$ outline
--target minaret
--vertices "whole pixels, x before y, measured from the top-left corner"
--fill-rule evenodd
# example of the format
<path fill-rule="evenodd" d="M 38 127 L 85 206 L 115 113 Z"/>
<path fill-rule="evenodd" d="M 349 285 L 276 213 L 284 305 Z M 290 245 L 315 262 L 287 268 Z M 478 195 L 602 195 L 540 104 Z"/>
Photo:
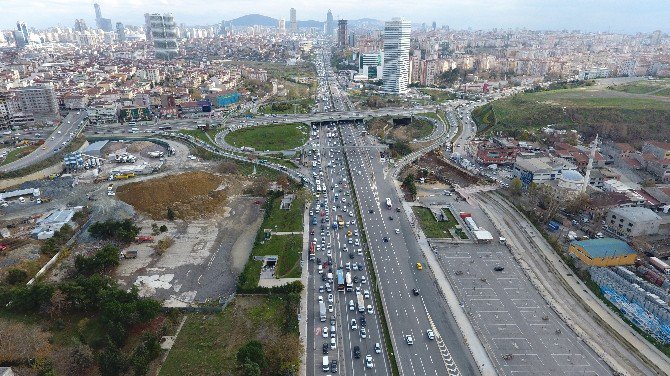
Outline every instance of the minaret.
<path fill-rule="evenodd" d="M 584 181 L 582 186 L 581 193 L 585 193 L 588 185 L 589 185 L 590 175 L 595 157 L 596 150 L 598 145 L 598 135 L 597 133 L 595 140 L 592 142 L 590 155 L 587 167 L 585 173 Z"/>

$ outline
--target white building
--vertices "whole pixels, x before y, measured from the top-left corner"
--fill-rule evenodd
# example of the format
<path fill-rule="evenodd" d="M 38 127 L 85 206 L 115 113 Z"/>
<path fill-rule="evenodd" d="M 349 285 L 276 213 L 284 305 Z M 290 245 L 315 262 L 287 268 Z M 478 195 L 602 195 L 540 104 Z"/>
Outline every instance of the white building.
<path fill-rule="evenodd" d="M 632 237 L 643 235 L 653 235 L 658 233 L 661 219 L 658 215 L 648 208 L 638 207 L 621 207 L 610 210 L 607 215 L 605 222 L 609 229 L 621 236 Z"/>
<path fill-rule="evenodd" d="M 359 73 L 363 75 L 367 79 L 376 80 L 382 78 L 383 67 L 384 53 L 361 53 L 359 59 Z"/>
<path fill-rule="evenodd" d="M 45 114 L 54 115 L 58 113 L 58 104 L 55 92 L 53 86 L 49 85 L 41 85 L 39 86 L 33 86 L 17 89 L 15 92 L 18 105 L 21 111 L 23 111 L 35 114 Z"/>
<path fill-rule="evenodd" d="M 168 13 L 162 15 L 158 14 L 147 14 L 145 16 L 145 31 L 147 40 L 151 43 L 155 59 L 170 60 L 174 58 L 178 55 L 177 28 L 172 15 Z"/>
<path fill-rule="evenodd" d="M 395 17 L 394 19 L 385 23 L 384 38 L 383 86 L 382 88 L 384 92 L 395 94 L 402 94 L 407 92 L 409 69 L 409 56 L 411 25 L 409 21 L 403 20 Z"/>
<path fill-rule="evenodd" d="M 517 158 L 513 170 L 513 175 L 519 178 L 526 187 L 532 183 L 541 184 L 561 178 L 565 171 L 575 171 L 578 169 L 575 165 L 563 158 L 536 157 L 532 158 Z M 577 177 L 573 174 L 570 174 L 570 177 Z M 565 179 L 569 181 L 571 179 Z"/>

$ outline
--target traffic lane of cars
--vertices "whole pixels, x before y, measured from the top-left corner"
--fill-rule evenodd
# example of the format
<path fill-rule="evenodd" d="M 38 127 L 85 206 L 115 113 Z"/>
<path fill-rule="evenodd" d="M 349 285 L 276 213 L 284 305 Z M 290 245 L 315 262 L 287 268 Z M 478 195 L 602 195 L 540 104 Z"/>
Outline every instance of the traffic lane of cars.
<path fill-rule="evenodd" d="M 376 207 L 373 212 L 363 211 L 363 219 L 365 226 L 369 233 L 368 238 L 373 256 L 382 262 L 375 264 L 381 269 L 377 274 L 391 276 L 386 281 L 382 281 L 382 289 L 389 285 L 387 300 L 390 298 L 404 303 L 389 311 L 390 320 L 396 324 L 396 330 L 400 330 L 403 334 L 394 333 L 396 339 L 404 340 L 406 334 L 416 339 L 425 332 L 424 326 L 428 325 L 426 308 L 422 303 L 420 307 L 409 295 L 410 286 L 415 284 L 414 272 L 405 273 L 406 268 L 410 263 L 409 259 L 402 260 L 397 256 L 405 253 L 395 251 L 396 242 L 401 243 L 405 241 L 401 237 L 391 241 L 389 236 L 390 232 L 379 204 L 379 195 L 374 192 L 370 184 L 364 184 L 367 176 L 371 176 L 371 170 L 367 173 L 355 178 L 358 181 L 353 184 L 361 184 L 359 199 L 370 207 Z M 420 370 L 425 371 L 434 364 L 433 360 L 439 359 L 436 353 L 437 346 L 430 347 L 428 343 L 424 343 L 428 362 L 424 363 L 420 356 L 415 367 L 415 361 L 409 352 L 398 349 L 405 363 L 410 365 L 413 372 Z M 370 159 L 366 152 L 355 151 L 351 153 L 361 166 L 367 167 Z M 412 320 L 416 319 L 416 325 L 408 325 Z M 383 242 L 384 237 L 389 238 L 390 242 Z M 400 345 L 401 341 L 396 340 L 396 346 Z M 397 289 L 398 285 L 404 288 Z M 385 260 L 383 255 L 388 256 Z M 407 248 L 399 246 L 403 249 Z"/>

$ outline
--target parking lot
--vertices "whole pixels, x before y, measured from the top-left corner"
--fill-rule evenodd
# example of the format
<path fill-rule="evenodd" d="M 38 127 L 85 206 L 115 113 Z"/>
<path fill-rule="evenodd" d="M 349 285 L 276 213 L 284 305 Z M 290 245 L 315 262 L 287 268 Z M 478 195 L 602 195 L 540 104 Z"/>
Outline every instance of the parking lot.
<path fill-rule="evenodd" d="M 470 318 L 492 360 L 505 375 L 536 374 L 541 369 L 543 374 L 570 375 L 607 375 L 609 371 L 590 349 L 570 330 L 539 294 L 505 245 L 498 242 L 499 233 L 480 209 L 462 201 L 454 202 L 453 198 L 444 196 L 443 201 L 451 203 L 456 210 L 470 212 L 477 224 L 491 232 L 495 241 L 488 244 L 465 243 L 434 245 L 441 265 L 457 295 L 462 307 Z"/>

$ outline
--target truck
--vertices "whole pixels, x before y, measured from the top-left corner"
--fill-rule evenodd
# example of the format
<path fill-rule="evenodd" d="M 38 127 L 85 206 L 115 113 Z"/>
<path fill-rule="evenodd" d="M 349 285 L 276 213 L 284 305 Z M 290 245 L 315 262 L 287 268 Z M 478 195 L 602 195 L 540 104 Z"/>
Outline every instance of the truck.
<path fill-rule="evenodd" d="M 325 322 L 326 320 L 326 307 L 324 302 L 320 300 L 319 304 L 320 320 L 321 322 Z"/>
<path fill-rule="evenodd" d="M 337 272 L 337 276 L 338 284 L 337 288 L 338 292 L 344 292 L 345 290 L 345 281 L 342 269 L 338 269 Z"/>
<path fill-rule="evenodd" d="M 357 294 L 357 302 L 358 310 L 360 313 L 364 313 L 365 311 L 365 306 L 364 299 L 363 295 L 359 292 Z"/>
<path fill-rule="evenodd" d="M 649 262 L 657 269 L 661 272 L 666 275 L 670 275 L 670 265 L 656 257 L 649 257 Z"/>
<path fill-rule="evenodd" d="M 337 217 L 337 223 L 339 227 L 340 228 L 344 228 L 345 224 L 344 221 L 343 216 L 338 214 Z"/>
<path fill-rule="evenodd" d="M 351 273 L 349 272 L 347 272 L 345 276 L 346 290 L 347 292 L 353 291 L 353 286 Z"/>
<path fill-rule="evenodd" d="M 386 198 L 386 203 L 387 209 L 391 209 L 392 207 L 392 203 L 390 198 Z"/>
<path fill-rule="evenodd" d="M 309 259 L 310 261 L 315 259 L 315 243 L 313 242 L 311 242 L 309 248 Z"/>

